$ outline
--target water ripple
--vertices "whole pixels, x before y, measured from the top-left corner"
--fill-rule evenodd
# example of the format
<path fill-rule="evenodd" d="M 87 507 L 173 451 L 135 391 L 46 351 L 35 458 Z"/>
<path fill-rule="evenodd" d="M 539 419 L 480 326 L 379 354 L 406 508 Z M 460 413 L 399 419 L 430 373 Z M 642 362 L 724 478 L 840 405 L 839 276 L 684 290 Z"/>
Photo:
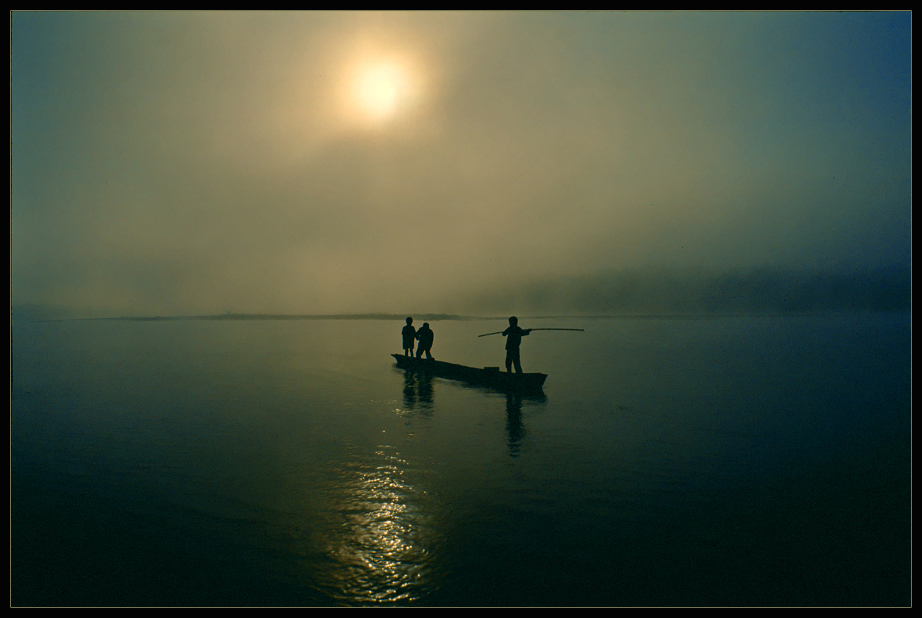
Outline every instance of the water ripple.
<path fill-rule="evenodd" d="M 358 458 L 343 468 L 339 485 L 331 490 L 332 505 L 328 515 L 333 519 L 325 552 L 331 564 L 321 578 L 326 593 L 343 604 L 357 605 L 404 604 L 420 600 L 433 588 L 431 560 L 432 519 L 427 513 L 428 496 L 412 478 L 420 475 L 391 447 L 380 447 L 372 455 Z"/>

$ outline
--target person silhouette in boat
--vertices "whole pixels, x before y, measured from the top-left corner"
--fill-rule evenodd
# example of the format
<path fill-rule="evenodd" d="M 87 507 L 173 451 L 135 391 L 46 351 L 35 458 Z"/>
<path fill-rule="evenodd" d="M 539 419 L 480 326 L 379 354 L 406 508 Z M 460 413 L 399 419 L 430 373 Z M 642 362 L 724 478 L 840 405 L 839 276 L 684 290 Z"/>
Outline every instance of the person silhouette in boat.
<path fill-rule="evenodd" d="M 509 318 L 510 326 L 501 334 L 507 338 L 505 343 L 506 355 L 505 364 L 507 372 L 511 372 L 514 365 L 516 373 L 522 373 L 522 369 L 520 359 L 520 350 L 521 338 L 530 334 L 531 329 L 523 329 L 518 326 L 518 318 L 513 316 Z"/>
<path fill-rule="evenodd" d="M 431 350 L 434 340 L 434 333 L 430 328 L 428 323 L 424 323 L 422 327 L 417 331 L 415 336 L 419 343 L 416 353 L 416 358 L 422 358 L 422 353 L 426 354 L 427 359 L 432 360 Z"/>
<path fill-rule="evenodd" d="M 406 317 L 406 326 L 403 327 L 402 332 L 403 349 L 405 357 L 406 356 L 412 357 L 416 338 L 416 329 L 412 325 L 413 320 L 412 317 Z"/>

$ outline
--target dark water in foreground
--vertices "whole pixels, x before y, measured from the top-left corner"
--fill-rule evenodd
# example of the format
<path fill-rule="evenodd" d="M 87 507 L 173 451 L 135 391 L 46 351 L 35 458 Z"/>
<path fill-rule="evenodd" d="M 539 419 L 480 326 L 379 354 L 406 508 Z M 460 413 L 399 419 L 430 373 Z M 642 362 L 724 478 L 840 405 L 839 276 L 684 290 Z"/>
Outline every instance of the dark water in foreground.
<path fill-rule="evenodd" d="M 549 373 L 543 397 L 522 398 L 404 374 L 388 355 L 399 350 L 401 321 L 13 322 L 13 386 L 11 406 L 11 605 L 422 605 L 910 605 L 911 316 L 907 313 L 810 317 L 739 317 L 712 319 L 522 320 L 522 327 L 585 327 L 584 333 L 536 332 L 522 342 L 525 370 Z M 502 338 L 475 335 L 502 329 L 503 322 L 434 322 L 436 358 L 476 366 L 502 364 Z"/>

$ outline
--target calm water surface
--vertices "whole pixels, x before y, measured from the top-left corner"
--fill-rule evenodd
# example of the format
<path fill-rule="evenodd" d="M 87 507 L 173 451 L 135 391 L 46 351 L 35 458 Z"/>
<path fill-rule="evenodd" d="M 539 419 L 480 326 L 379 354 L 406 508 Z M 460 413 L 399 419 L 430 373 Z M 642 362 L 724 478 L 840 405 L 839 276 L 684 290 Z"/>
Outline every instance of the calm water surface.
<path fill-rule="evenodd" d="M 522 319 L 522 327 L 584 327 L 585 332 L 537 332 L 522 341 L 524 370 L 549 373 L 543 396 L 517 397 L 404 373 L 389 355 L 400 350 L 401 321 L 95 321 L 12 322 L 11 479 L 11 601 L 13 605 L 399 605 L 910 605 L 911 317 L 908 313 L 800 317 L 733 317 L 714 319 Z M 503 364 L 503 338 L 475 336 L 503 328 L 500 321 L 433 321 L 435 358 L 476 366 Z"/>

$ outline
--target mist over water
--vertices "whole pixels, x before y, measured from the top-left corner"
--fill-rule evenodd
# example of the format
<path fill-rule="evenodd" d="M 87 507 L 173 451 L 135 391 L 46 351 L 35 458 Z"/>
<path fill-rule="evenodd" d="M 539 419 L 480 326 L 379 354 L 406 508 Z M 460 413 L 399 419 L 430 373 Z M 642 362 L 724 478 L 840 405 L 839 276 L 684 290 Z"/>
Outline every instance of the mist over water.
<path fill-rule="evenodd" d="M 912 214 L 912 32 L 910 11 L 864 12 L 260 12 L 14 11 L 11 15 L 11 302 L 60 309 L 68 317 L 381 312 L 507 313 L 628 311 L 894 309 L 867 293 L 859 306 L 846 306 L 836 291 L 853 273 L 873 280 L 882 269 L 910 269 Z"/>
<path fill-rule="evenodd" d="M 910 315 L 906 313 L 847 313 L 809 316 L 742 316 L 701 319 L 521 318 L 523 328 L 576 327 L 584 332 L 535 332 L 522 340 L 523 366 L 550 375 L 542 395 L 522 397 L 400 371 L 389 354 L 399 352 L 401 320 L 110 320 L 12 323 L 11 480 L 11 601 L 13 605 L 445 606 L 449 605 L 910 605 Z M 476 337 L 497 330 L 498 321 L 432 320 L 435 358 L 477 367 L 503 365 L 502 337 Z"/>
<path fill-rule="evenodd" d="M 591 274 L 536 278 L 476 294 L 468 306 L 472 310 L 499 312 L 515 307 L 542 314 L 689 314 L 764 313 L 848 311 L 903 311 L 911 308 L 911 268 L 899 265 L 887 268 L 857 270 L 845 268 L 825 271 L 771 267 L 740 269 L 649 268 L 619 271 L 600 269 Z"/>

